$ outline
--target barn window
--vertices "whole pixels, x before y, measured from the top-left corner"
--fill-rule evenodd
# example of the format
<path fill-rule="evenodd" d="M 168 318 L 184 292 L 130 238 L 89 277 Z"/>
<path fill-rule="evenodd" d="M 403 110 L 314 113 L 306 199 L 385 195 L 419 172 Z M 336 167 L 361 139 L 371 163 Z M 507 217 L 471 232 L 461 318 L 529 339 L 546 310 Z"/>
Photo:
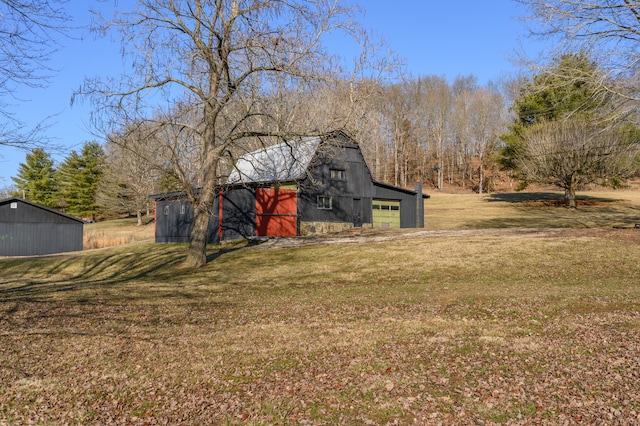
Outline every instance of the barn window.
<path fill-rule="evenodd" d="M 10 208 L 13 209 L 17 209 L 18 205 L 18 203 L 17 202 L 14 202 L 10 203 Z"/>
<path fill-rule="evenodd" d="M 332 209 L 332 198 L 328 196 L 318 196 L 317 199 L 317 208 L 320 209 Z"/>
<path fill-rule="evenodd" d="M 186 206 L 185 204 L 181 204 L 180 207 L 180 214 L 183 215 L 186 213 Z"/>
<path fill-rule="evenodd" d="M 345 170 L 335 169 L 331 169 L 330 172 L 331 179 L 340 180 L 346 180 L 346 174 Z"/>
<path fill-rule="evenodd" d="M 163 212 L 165 216 L 168 216 L 169 214 L 169 210 L 170 210 L 168 205 L 165 205 L 163 209 Z"/>

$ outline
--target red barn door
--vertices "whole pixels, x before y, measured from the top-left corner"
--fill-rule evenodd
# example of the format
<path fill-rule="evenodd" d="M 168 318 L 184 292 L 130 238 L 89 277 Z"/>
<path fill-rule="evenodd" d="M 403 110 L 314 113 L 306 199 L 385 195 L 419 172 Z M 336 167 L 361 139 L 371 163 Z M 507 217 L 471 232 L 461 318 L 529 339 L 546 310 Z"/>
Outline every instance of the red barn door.
<path fill-rule="evenodd" d="M 297 236 L 297 191 L 293 189 L 258 188 L 256 191 L 256 236 Z"/>

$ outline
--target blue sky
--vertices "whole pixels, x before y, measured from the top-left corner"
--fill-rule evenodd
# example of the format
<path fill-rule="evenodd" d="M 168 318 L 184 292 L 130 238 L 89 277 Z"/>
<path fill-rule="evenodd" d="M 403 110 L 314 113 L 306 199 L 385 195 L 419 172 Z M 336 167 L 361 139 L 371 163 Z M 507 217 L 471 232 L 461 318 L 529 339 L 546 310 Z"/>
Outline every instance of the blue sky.
<path fill-rule="evenodd" d="M 443 76 L 451 80 L 457 76 L 474 74 L 482 85 L 518 69 L 509 61 L 519 49 L 532 54 L 538 45 L 526 38 L 526 24 L 516 19 L 526 12 L 513 0 L 495 0 L 489 1 L 467 0 L 448 1 L 436 0 L 358 0 L 366 13 L 360 22 L 384 38 L 392 50 L 404 59 L 408 70 L 413 76 L 434 75 Z M 97 139 L 91 132 L 89 120 L 89 106 L 87 102 L 70 105 L 71 94 L 82 84 L 84 77 L 118 75 L 123 68 L 118 45 L 107 40 L 96 40 L 87 32 L 78 31 L 76 39 L 62 40 L 63 48 L 55 54 L 50 63 L 57 71 L 47 89 L 25 90 L 18 93 L 19 98 L 28 99 L 14 108 L 17 117 L 31 126 L 51 116 L 47 135 L 67 150 L 79 150 L 85 141 Z M 10 177 L 16 175 L 19 163 L 25 161 L 25 152 L 0 146 L 0 188 L 13 184 Z M 89 7 L 104 4 L 94 0 L 70 0 L 69 7 L 79 27 L 90 22 Z M 66 152 L 53 154 L 56 161 L 62 161 Z M 132 0 L 118 0 L 117 5 L 129 4 Z"/>

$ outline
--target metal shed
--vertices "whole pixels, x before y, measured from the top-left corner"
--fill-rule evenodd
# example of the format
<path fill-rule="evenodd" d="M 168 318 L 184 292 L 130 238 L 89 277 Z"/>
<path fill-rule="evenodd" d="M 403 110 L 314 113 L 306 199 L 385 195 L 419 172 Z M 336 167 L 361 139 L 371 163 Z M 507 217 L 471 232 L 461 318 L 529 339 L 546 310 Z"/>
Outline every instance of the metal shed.
<path fill-rule="evenodd" d="M 50 254 L 82 250 L 83 244 L 83 221 L 79 219 L 20 198 L 12 197 L 0 201 L 0 256 L 25 256 Z"/>

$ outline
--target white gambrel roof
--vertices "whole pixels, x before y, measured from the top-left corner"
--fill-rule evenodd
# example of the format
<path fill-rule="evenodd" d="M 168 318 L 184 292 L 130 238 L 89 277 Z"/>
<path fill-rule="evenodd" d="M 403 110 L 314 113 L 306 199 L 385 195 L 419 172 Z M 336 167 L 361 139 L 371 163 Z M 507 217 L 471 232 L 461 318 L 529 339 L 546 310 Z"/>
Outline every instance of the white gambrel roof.
<path fill-rule="evenodd" d="M 302 179 L 321 142 L 321 137 L 315 136 L 313 137 L 304 137 L 299 140 L 287 142 L 275 145 L 246 154 L 239 158 L 227 181 L 228 184 L 288 181 Z"/>

